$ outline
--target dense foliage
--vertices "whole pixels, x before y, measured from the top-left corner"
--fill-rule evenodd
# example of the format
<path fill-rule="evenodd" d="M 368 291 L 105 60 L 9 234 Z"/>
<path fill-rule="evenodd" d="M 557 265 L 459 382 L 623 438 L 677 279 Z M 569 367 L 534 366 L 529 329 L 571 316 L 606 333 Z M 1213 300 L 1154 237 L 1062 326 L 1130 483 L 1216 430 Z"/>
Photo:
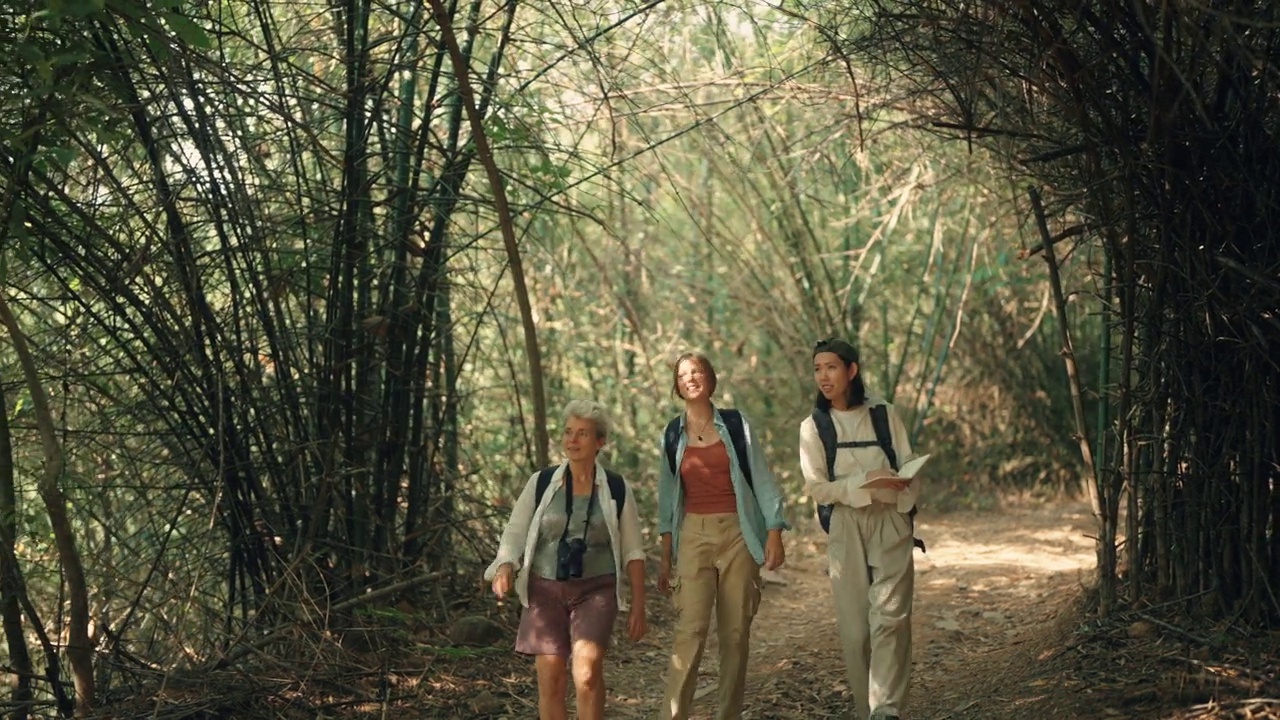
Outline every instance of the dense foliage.
<path fill-rule="evenodd" d="M 810 522 L 795 470 L 795 427 L 811 405 L 810 348 L 816 338 L 841 332 L 861 344 L 870 386 L 906 410 L 916 442 L 938 452 L 931 503 L 980 501 L 991 490 L 1077 490 L 1072 402 L 1058 353 L 1061 317 L 1072 329 L 1087 388 L 1097 389 L 1103 326 L 1090 295 L 1099 257 L 1083 245 L 1060 270 L 1074 299 L 1056 313 L 1042 267 L 1021 254 L 1039 241 L 1000 165 L 965 145 L 908 130 L 916 109 L 870 79 L 862 64 L 830 61 L 820 44 L 837 36 L 774 9 L 711 3 L 694 8 L 600 0 L 572 5 L 346 1 L 321 7 L 269 0 L 206 2 L 65 1 L 0 12 L 0 138 L 1 318 L 13 343 L 0 348 L 0 609 L 19 700 L 87 706 L 135 671 L 219 668 L 261 654 L 291 657 L 297 636 L 328 642 L 362 621 L 361 606 L 412 595 L 425 614 L 448 614 L 452 588 L 471 587 L 506 502 L 554 444 L 557 407 L 576 395 L 600 398 L 617 413 L 607 460 L 628 474 L 649 504 L 660 429 L 672 412 L 669 360 L 689 346 L 707 350 L 720 369 L 720 402 L 742 407 L 765 433 L 773 466 L 795 496 L 795 523 Z M 61 682 L 63 658 L 76 678 L 74 697 Z M 47 664 L 37 671 L 26 644 L 38 644 Z"/>
<path fill-rule="evenodd" d="M 817 3 L 810 8 L 836 55 L 876 64 L 886 87 L 899 88 L 915 123 L 991 150 L 1032 193 L 1025 205 L 1041 224 L 1041 253 L 1099 256 L 1100 306 L 1108 331 L 1101 430 L 1092 439 L 1098 456 L 1095 510 L 1100 519 L 1099 563 L 1102 609 L 1115 606 L 1118 577 L 1126 576 L 1127 601 L 1136 606 L 1172 598 L 1215 617 L 1230 613 L 1261 623 L 1280 620 L 1280 461 L 1277 345 L 1280 341 L 1280 254 L 1273 236 L 1280 218 L 1280 179 L 1277 6 L 1269 2 L 1184 3 L 871 1 Z M 1124 558 L 1117 559 L 1118 534 L 1123 534 Z"/>

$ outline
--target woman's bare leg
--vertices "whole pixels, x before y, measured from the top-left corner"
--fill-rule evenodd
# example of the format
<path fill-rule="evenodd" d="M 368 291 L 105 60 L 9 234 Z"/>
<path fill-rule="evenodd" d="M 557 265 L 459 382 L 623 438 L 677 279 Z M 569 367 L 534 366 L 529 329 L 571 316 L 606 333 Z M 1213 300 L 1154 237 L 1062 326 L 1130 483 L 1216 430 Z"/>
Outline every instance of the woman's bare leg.
<path fill-rule="evenodd" d="M 555 655 L 537 655 L 535 661 L 538 691 L 539 720 L 567 720 L 566 696 L 568 676 L 564 657 Z"/>
<path fill-rule="evenodd" d="M 599 644 L 585 640 L 577 640 L 574 644 L 571 663 L 577 698 L 577 715 L 579 720 L 603 720 L 606 695 L 605 688 L 603 667 L 605 648 Z"/>

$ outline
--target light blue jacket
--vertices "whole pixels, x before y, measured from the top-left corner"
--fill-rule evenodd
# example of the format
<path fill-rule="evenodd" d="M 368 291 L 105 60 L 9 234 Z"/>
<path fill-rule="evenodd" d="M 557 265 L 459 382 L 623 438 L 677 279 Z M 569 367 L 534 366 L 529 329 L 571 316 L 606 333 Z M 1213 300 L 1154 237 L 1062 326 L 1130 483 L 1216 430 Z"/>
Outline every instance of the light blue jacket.
<path fill-rule="evenodd" d="M 714 418 L 714 425 L 728 453 L 731 475 L 742 532 L 746 546 L 757 563 L 763 564 L 765 543 L 769 529 L 791 529 L 784 518 L 785 502 L 782 492 L 768 466 L 761 447 L 754 436 L 750 422 L 744 413 L 742 420 L 752 479 L 750 487 L 739 465 L 738 457 L 725 424 L 717 409 Z M 680 529 L 684 515 L 684 489 L 677 473 L 673 473 L 668 463 L 665 448 L 660 441 L 661 458 L 658 491 L 659 519 L 659 534 L 672 534 L 673 559 L 678 556 Z M 680 433 L 676 456 L 676 468 L 681 467 L 688 437 L 684 431 L 685 421 L 683 413 L 678 419 Z"/>

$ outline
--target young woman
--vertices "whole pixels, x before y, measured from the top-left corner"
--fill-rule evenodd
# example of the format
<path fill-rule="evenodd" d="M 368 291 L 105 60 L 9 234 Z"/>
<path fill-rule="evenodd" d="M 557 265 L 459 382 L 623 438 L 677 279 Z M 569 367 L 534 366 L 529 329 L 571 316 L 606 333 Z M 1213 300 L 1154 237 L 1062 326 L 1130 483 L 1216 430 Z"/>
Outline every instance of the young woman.
<path fill-rule="evenodd" d="M 814 375 L 818 390 L 815 412 L 829 412 L 839 443 L 834 464 L 834 477 L 828 477 L 827 458 L 812 415 L 800 425 L 800 461 L 807 494 L 821 505 L 834 505 L 830 521 L 828 555 L 837 621 L 849 683 L 857 707 L 857 717 L 863 720 L 897 720 L 905 710 L 911 667 L 911 620 L 914 572 L 912 519 L 909 514 L 919 495 L 919 480 L 898 479 L 876 439 L 869 408 L 885 403 L 894 450 L 901 464 L 914 458 L 903 423 L 894 408 L 880 399 L 868 398 L 861 376 L 856 349 L 841 339 L 819 341 L 813 350 Z M 866 490 L 863 485 L 874 480 L 879 488 Z"/>
<path fill-rule="evenodd" d="M 672 591 L 672 557 L 675 561 L 675 601 L 678 617 L 661 715 L 664 720 L 686 720 L 692 707 L 698 669 L 708 632 L 712 610 L 716 612 L 720 658 L 718 720 L 739 719 L 743 709 L 750 629 L 760 598 L 760 564 L 771 570 L 783 564 L 784 499 L 745 417 L 735 411 L 718 411 L 711 402 L 717 379 L 708 358 L 691 352 L 678 358 L 673 375 L 673 392 L 684 400 L 685 412 L 673 420 L 664 436 L 659 485 L 659 525 L 662 553 L 657 587 L 665 594 Z"/>
<path fill-rule="evenodd" d="M 603 717 L 605 702 L 603 663 L 617 612 L 627 608 L 616 572 L 625 567 L 630 587 L 629 638 L 637 642 L 645 633 L 645 557 L 635 500 L 622 478 L 607 472 L 596 460 L 608 437 L 609 423 L 604 406 L 592 401 L 574 400 L 565 407 L 563 445 L 567 463 L 532 475 L 518 499 L 502 536 L 496 559 L 484 574 L 499 598 L 515 589 L 523 607 L 516 643 L 517 652 L 535 656 L 540 720 L 566 720 L 567 661 L 570 665 L 577 696 L 577 717 L 583 720 L 598 720 Z M 547 474 L 539 496 L 539 475 Z"/>

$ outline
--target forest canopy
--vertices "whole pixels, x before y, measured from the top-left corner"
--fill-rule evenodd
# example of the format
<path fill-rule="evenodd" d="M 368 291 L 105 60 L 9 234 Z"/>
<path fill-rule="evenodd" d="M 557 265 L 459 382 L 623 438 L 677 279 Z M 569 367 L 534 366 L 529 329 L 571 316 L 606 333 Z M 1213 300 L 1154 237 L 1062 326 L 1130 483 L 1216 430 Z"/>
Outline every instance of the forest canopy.
<path fill-rule="evenodd" d="M 572 397 L 593 397 L 614 409 L 617 425 L 606 454 L 651 507 L 661 427 L 673 413 L 670 361 L 687 348 L 709 353 L 721 375 L 717 401 L 750 412 L 801 524 L 811 522 L 795 463 L 796 426 L 812 404 L 809 349 L 817 338 L 840 333 L 859 345 L 869 386 L 894 402 L 938 459 L 936 505 L 981 503 L 994 492 L 1090 493 L 1095 499 L 1102 608 L 1173 598 L 1192 611 L 1275 623 L 1280 559 L 1275 345 L 1280 341 L 1279 259 L 1271 236 L 1277 205 L 1276 9 L 1262 0 L 1231 5 L 974 2 L 638 3 L 372 2 L 62 0 L 0 11 L 0 211 L 0 318 L 10 341 L 0 346 L 0 607 L 18 700 L 87 707 L 119 681 L 102 659 L 199 672 L 285 649 L 296 635 L 347 628 L 358 609 L 411 592 L 443 618 L 456 588 L 471 587 L 515 491 L 535 468 L 557 459 L 558 410 Z"/>

